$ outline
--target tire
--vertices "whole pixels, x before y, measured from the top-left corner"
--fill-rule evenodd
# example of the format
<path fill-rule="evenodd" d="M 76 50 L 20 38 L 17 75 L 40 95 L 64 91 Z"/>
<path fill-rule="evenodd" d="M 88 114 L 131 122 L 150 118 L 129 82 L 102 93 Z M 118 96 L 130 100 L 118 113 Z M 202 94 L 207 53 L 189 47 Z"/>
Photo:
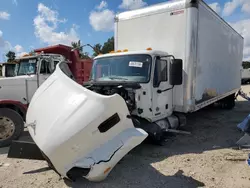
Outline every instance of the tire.
<path fill-rule="evenodd" d="M 220 102 L 220 105 L 222 109 L 231 110 L 235 107 L 235 94 L 234 94 L 232 95 L 231 95 L 227 97 Z"/>
<path fill-rule="evenodd" d="M 4 137 L 4 131 L 5 130 L 3 123 L 2 125 L 0 124 L 0 149 L 1 147 L 5 147 L 10 146 L 13 140 L 17 140 L 21 135 L 24 130 L 24 123 L 23 119 L 20 114 L 19 114 L 15 111 L 11 109 L 7 108 L 0 108 L 0 123 L 4 122 L 3 121 L 4 118 L 7 122 L 13 121 L 11 123 L 15 124 L 14 125 L 14 129 L 12 133 L 8 137 Z"/>

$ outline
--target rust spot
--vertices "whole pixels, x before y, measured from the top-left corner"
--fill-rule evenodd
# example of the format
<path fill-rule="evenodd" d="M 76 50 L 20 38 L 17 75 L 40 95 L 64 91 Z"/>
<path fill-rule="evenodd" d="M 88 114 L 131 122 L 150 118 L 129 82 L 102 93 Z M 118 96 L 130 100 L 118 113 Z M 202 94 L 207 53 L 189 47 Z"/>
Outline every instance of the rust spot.
<path fill-rule="evenodd" d="M 109 168 L 105 169 L 104 174 L 105 174 L 111 170 L 111 167 L 107 167 Z"/>
<path fill-rule="evenodd" d="M 200 100 L 196 100 L 195 103 L 198 104 L 199 104 L 205 101 L 213 98 L 217 96 L 218 95 L 215 89 L 205 89 L 204 94 L 203 92 L 202 99 Z"/>

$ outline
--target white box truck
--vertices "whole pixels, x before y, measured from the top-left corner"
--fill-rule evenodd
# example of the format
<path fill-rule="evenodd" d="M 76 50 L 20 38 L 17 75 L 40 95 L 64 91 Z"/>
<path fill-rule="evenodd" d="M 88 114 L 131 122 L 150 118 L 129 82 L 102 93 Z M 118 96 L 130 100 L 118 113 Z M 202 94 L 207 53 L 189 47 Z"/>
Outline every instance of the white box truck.
<path fill-rule="evenodd" d="M 84 177 L 91 181 L 100 181 L 104 179 L 123 156 L 149 136 L 156 141 L 161 141 L 165 132 L 176 129 L 185 122 L 185 113 L 191 113 L 218 101 L 226 108 L 230 109 L 234 107 L 234 96 L 241 86 L 241 74 L 240 70 L 243 54 L 243 38 L 228 24 L 207 5 L 202 0 L 181 0 L 179 1 L 172 1 L 122 13 L 116 16 L 115 23 L 115 52 L 97 56 L 94 61 L 89 82 L 85 83 L 83 87 L 72 80 L 72 75 L 66 65 L 62 63 L 58 64 L 56 70 L 38 89 L 33 97 L 27 112 L 26 124 L 35 143 L 13 143 L 9 152 L 9 157 L 22 157 L 24 152 L 32 149 L 32 154 L 36 153 L 35 147 L 39 148 L 50 165 L 57 173 L 66 178 L 73 180 L 79 177 Z"/>

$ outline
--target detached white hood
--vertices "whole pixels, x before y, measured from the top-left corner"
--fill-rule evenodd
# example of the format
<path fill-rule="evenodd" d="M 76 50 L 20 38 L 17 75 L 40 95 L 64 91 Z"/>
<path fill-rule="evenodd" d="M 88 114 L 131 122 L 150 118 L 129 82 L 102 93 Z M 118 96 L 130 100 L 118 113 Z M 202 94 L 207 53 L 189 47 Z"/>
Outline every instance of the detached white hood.
<path fill-rule="evenodd" d="M 148 134 L 141 129 L 136 129 L 133 125 L 131 119 L 127 118 L 129 112 L 125 102 L 122 97 L 116 94 L 111 96 L 104 96 L 91 91 L 83 87 L 72 80 L 65 74 L 62 71 L 60 67 L 68 65 L 59 64 L 54 72 L 37 90 L 32 99 L 27 112 L 27 118 L 26 122 L 30 133 L 33 139 L 38 146 L 50 160 L 58 173 L 64 177 L 72 178 L 66 173 L 74 167 L 89 169 L 83 176 L 92 181 L 98 181 L 103 180 L 122 157 L 146 138 Z"/>

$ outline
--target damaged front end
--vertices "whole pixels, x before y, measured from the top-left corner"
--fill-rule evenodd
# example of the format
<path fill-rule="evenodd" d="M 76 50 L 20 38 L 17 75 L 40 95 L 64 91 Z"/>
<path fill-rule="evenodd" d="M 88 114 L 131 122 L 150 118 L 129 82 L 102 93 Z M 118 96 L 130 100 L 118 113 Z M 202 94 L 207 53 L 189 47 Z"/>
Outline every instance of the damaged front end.
<path fill-rule="evenodd" d="M 74 180 L 79 177 L 84 177 L 91 181 L 100 181 L 106 178 L 115 165 L 131 150 L 142 142 L 148 135 L 144 130 L 134 127 L 132 120 L 130 118 L 130 113 L 124 100 L 119 94 L 107 95 L 102 95 L 92 91 L 78 84 L 71 79 L 71 74 L 66 64 L 62 63 L 57 66 L 55 71 L 38 89 L 34 95 L 28 108 L 26 122 L 29 132 L 35 143 L 41 151 L 42 154 L 52 168 L 63 177 Z"/>

